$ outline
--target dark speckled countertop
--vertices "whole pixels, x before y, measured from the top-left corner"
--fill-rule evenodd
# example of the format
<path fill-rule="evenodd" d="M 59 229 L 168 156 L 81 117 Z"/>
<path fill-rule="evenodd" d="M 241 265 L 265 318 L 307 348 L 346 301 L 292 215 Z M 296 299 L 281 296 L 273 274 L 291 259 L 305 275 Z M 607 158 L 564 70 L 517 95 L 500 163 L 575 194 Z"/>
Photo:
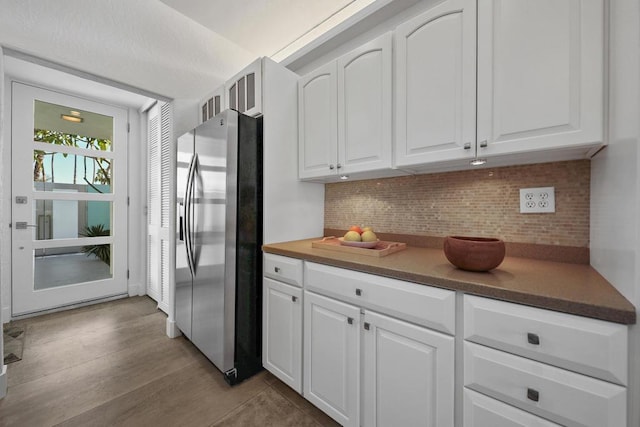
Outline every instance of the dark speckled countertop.
<path fill-rule="evenodd" d="M 481 273 L 469 272 L 458 269 L 449 263 L 441 249 L 426 248 L 409 246 L 404 250 L 382 257 L 343 253 L 321 248 L 312 248 L 312 241 L 322 238 L 311 239 L 263 245 L 264 252 L 297 258 L 318 263 L 399 279 L 532 306 L 624 324 L 633 324 L 637 321 L 635 307 L 594 269 L 588 265 L 563 263 L 507 256 L 499 267 L 489 272 Z"/>

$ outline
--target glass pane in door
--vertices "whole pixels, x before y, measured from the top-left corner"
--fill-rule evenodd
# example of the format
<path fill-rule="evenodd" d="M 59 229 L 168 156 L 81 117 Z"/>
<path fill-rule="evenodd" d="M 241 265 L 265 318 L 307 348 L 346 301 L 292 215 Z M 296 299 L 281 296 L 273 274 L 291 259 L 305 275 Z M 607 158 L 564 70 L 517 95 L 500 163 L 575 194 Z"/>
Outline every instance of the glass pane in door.
<path fill-rule="evenodd" d="M 111 159 L 48 151 L 33 150 L 33 178 L 35 191 L 49 191 L 102 193 L 111 193 L 112 167 L 113 160 Z"/>
<path fill-rule="evenodd" d="M 107 201 L 61 200 L 35 200 L 34 207 L 34 240 L 44 240 L 68 238 L 99 237 L 111 236 L 112 222 L 112 203 Z"/>
<path fill-rule="evenodd" d="M 71 107 L 53 104 L 38 100 L 34 100 L 34 140 L 51 144 L 102 151 L 112 151 L 113 131 L 113 117 Z"/>
<path fill-rule="evenodd" d="M 110 279 L 112 275 L 112 269 L 110 263 L 110 254 L 112 245 L 108 244 L 76 247 L 60 247 L 35 250 L 33 255 L 34 259 L 34 290 L 40 290 L 106 279 Z"/>

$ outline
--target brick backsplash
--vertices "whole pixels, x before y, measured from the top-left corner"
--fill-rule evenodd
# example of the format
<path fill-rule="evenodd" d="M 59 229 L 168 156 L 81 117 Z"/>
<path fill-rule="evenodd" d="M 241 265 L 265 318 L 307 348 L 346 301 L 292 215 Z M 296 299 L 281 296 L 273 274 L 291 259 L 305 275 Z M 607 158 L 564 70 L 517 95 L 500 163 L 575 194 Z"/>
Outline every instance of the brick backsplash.
<path fill-rule="evenodd" d="M 354 224 L 371 226 L 378 232 L 443 237 L 449 235 L 458 235 L 501 238 L 507 242 L 528 243 L 589 248 L 590 202 L 590 160 L 571 161 L 451 172 L 327 184 L 325 188 L 325 228 L 343 230 Z M 519 189 L 523 188 L 555 186 L 556 212 L 548 214 L 520 214 L 519 209 Z"/>

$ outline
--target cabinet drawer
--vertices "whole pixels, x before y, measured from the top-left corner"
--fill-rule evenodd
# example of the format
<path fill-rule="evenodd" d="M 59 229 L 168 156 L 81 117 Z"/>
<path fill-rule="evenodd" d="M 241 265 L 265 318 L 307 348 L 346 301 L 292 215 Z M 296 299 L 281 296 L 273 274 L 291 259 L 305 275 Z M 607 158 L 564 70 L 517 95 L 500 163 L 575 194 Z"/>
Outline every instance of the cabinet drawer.
<path fill-rule="evenodd" d="M 464 295 L 464 339 L 520 355 L 623 385 L 627 384 L 627 326 L 603 321 L 479 297 Z"/>
<path fill-rule="evenodd" d="M 419 324 L 453 335 L 455 331 L 455 292 L 438 288 L 406 282 L 394 279 L 309 262 L 305 262 L 305 288 L 329 296 L 366 308 Z"/>
<path fill-rule="evenodd" d="M 264 263 L 263 267 L 264 271 L 264 276 L 288 283 L 298 287 L 302 287 L 303 261 L 298 259 L 271 254 L 264 254 Z"/>
<path fill-rule="evenodd" d="M 489 426 L 512 427 L 560 427 L 560 425 L 544 419 L 471 390 L 465 387 L 464 392 L 464 427 L 485 427 Z"/>
<path fill-rule="evenodd" d="M 469 388 L 558 423 L 565 425 L 622 427 L 626 425 L 626 389 L 620 386 L 490 348 L 471 343 L 464 342 L 464 385 Z"/>

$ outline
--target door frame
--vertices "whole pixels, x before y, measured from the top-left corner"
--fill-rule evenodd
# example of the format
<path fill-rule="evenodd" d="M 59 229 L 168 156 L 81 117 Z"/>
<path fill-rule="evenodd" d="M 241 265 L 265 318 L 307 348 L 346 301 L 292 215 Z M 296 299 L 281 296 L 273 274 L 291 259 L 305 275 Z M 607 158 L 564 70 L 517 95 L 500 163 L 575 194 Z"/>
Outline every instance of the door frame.
<path fill-rule="evenodd" d="M 146 237 L 145 222 L 146 166 L 144 162 L 145 151 L 143 146 L 137 142 L 146 140 L 146 130 L 142 125 L 142 115 L 155 100 L 150 94 L 143 91 L 137 93 L 131 88 L 122 88 L 109 82 L 62 66 L 50 67 L 40 61 L 21 60 L 17 63 L 15 58 L 7 57 L 12 61 L 5 61 L 6 55 L 0 59 L 5 66 L 4 73 L 0 73 L 4 79 L 0 93 L 3 102 L 2 119 L 5 124 L 10 124 L 12 119 L 11 104 L 11 86 L 13 81 L 37 86 L 81 97 L 89 97 L 99 102 L 120 106 L 128 109 L 130 124 L 128 138 L 129 142 L 127 156 L 129 165 L 141 167 L 129 168 L 128 177 L 130 202 L 128 212 L 129 233 L 128 238 L 128 261 L 129 267 L 128 296 L 145 295 L 146 283 Z M 0 218 L 3 225 L 0 229 L 0 254 L 1 302 L 0 311 L 3 324 L 11 320 L 11 261 L 11 206 L 8 202 L 12 184 L 10 167 L 11 151 L 11 130 L 9 125 L 3 127 L 0 137 L 0 152 L 3 166 L 0 170 Z M 169 101 L 171 100 L 158 94 L 155 98 Z"/>

